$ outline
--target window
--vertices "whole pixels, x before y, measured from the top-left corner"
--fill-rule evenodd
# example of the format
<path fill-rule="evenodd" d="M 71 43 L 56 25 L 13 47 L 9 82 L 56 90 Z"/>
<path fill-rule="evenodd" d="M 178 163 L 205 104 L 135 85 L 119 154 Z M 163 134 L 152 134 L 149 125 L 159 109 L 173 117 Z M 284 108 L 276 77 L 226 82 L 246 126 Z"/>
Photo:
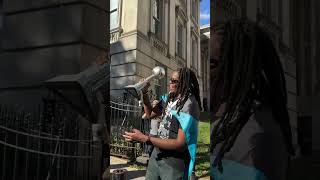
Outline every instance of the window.
<path fill-rule="evenodd" d="M 177 46 L 176 52 L 177 50 L 177 55 L 181 57 L 182 57 L 183 52 L 182 51 L 183 43 L 182 45 L 183 41 L 183 26 L 179 23 L 178 22 L 177 33 L 177 44 L 176 48 Z"/>
<path fill-rule="evenodd" d="M 163 9 L 162 2 L 163 4 L 162 0 L 154 0 L 153 3 L 153 10 L 152 27 L 152 32 L 160 39 L 162 39 L 162 33 L 161 29 L 162 29 L 161 23 L 162 19 L 162 13 Z"/>
<path fill-rule="evenodd" d="M 119 0 L 111 0 L 110 3 L 110 30 L 112 30 L 118 28 L 119 24 Z"/>
<path fill-rule="evenodd" d="M 175 55 L 181 60 L 186 60 L 187 46 L 186 47 L 187 41 L 187 30 L 186 25 L 188 21 L 188 19 L 185 13 L 181 7 L 177 8 L 176 9 L 176 17 L 175 22 L 176 20 L 175 31 L 175 42 L 176 40 Z M 185 63 L 187 62 L 182 62 Z"/>

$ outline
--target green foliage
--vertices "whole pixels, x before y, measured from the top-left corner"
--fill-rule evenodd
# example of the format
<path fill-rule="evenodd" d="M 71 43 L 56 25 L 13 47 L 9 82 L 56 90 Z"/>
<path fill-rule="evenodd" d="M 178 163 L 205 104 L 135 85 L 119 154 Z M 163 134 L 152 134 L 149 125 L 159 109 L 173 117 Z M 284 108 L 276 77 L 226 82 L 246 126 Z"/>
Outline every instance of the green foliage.
<path fill-rule="evenodd" d="M 207 120 L 206 122 L 199 122 L 199 128 L 198 126 L 199 131 L 198 138 L 198 145 L 196 163 L 196 176 L 201 177 L 209 176 L 210 174 L 210 158 L 209 154 L 210 136 L 210 124 Z"/>

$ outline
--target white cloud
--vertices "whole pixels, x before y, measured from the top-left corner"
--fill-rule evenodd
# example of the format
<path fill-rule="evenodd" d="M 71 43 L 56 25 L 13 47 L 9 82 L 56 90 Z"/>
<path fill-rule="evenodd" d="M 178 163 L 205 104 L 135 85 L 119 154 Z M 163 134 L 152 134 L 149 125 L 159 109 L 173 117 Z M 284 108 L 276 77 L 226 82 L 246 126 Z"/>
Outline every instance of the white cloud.
<path fill-rule="evenodd" d="M 200 19 L 206 20 L 210 19 L 210 13 L 201 13 L 200 15 Z"/>

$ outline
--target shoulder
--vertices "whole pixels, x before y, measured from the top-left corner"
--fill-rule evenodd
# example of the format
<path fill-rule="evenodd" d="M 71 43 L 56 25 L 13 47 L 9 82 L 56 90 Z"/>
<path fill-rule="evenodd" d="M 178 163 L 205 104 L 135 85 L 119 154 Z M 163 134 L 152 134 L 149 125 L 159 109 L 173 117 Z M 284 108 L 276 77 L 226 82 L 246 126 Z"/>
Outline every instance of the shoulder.
<path fill-rule="evenodd" d="M 198 103 L 193 95 L 191 95 L 187 100 L 184 105 L 184 109 L 185 107 L 189 109 L 192 108 L 190 109 L 194 108 L 199 109 L 198 104 Z"/>
<path fill-rule="evenodd" d="M 187 100 L 184 105 L 182 109 L 182 112 L 185 112 L 191 115 L 197 119 L 198 119 L 198 118 L 200 111 L 198 103 L 193 95 L 191 95 Z"/>

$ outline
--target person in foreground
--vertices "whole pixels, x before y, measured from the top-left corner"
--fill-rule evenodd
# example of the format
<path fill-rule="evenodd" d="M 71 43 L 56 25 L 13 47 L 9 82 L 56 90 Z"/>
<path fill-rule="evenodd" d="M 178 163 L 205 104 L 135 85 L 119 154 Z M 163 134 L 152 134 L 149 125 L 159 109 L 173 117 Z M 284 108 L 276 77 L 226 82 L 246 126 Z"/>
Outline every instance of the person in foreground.
<path fill-rule="evenodd" d="M 213 60 L 216 64 L 213 82 L 211 85 L 213 90 L 211 98 L 214 108 L 214 119 L 212 123 L 211 136 L 211 175 L 214 180 L 284 180 L 286 179 L 290 155 L 294 155 L 289 118 L 287 107 L 287 95 L 284 72 L 278 55 L 273 43 L 266 33 L 254 23 L 244 19 L 237 19 L 216 26 L 213 35 Z"/>
<path fill-rule="evenodd" d="M 123 135 L 126 139 L 139 141 L 142 142 L 152 143 L 155 147 L 153 150 L 147 167 L 146 180 L 156 180 L 161 179 L 166 180 L 189 179 L 194 168 L 197 144 L 198 124 L 198 120 L 201 108 L 199 85 L 195 74 L 190 68 L 182 68 L 172 73 L 170 80 L 168 95 L 161 96 L 158 104 L 152 109 L 147 92 L 148 85 L 143 91 L 143 101 L 145 114 L 151 119 L 161 115 L 161 121 L 159 125 L 157 137 L 145 135 L 135 128 L 132 132 L 127 132 Z"/>

